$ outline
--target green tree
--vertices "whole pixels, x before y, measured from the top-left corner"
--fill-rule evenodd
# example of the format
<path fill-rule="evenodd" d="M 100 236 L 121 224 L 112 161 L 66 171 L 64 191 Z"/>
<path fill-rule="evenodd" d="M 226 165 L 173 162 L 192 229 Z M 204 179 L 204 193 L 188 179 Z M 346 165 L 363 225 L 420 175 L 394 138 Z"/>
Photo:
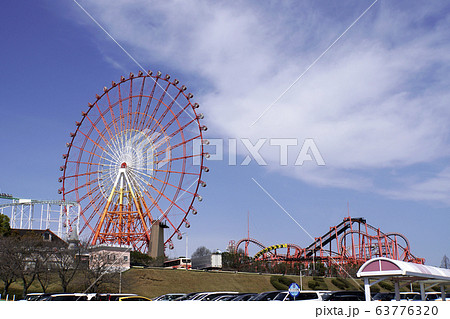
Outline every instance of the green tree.
<path fill-rule="evenodd" d="M 206 256 L 212 253 L 211 252 L 208 248 L 207 248 L 204 246 L 200 246 L 192 253 L 191 258 L 202 257 L 202 256 Z"/>
<path fill-rule="evenodd" d="M 1 214 L 0 215 L 0 236 L 7 236 L 11 234 L 10 221 L 9 217 L 5 215 Z"/>

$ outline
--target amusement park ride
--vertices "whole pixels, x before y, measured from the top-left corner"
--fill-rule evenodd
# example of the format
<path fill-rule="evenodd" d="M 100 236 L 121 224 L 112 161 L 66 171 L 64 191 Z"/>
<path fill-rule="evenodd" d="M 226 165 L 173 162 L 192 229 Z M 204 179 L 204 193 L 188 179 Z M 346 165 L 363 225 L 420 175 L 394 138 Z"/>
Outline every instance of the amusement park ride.
<path fill-rule="evenodd" d="M 167 238 L 164 243 L 158 244 L 173 249 L 172 237 L 182 238 L 180 227 L 183 225 L 189 229 L 188 213 L 197 214 L 193 205 L 195 199 L 201 201 L 202 197 L 197 193 L 200 186 L 207 186 L 201 179 L 202 172 L 210 170 L 203 165 L 203 159 L 209 155 L 204 152 L 203 146 L 209 142 L 201 136 L 208 128 L 199 124 L 204 115 L 195 111 L 200 105 L 192 102 L 193 94 L 186 92 L 186 86 L 180 85 L 177 79 L 171 80 L 169 75 L 163 76 L 161 72 L 154 74 L 150 71 L 146 73 L 139 71 L 137 75 L 130 73 L 128 78 L 122 77 L 118 83 L 113 82 L 110 88 L 104 87 L 102 95 L 96 95 L 95 99 L 82 114 L 81 120 L 76 122 L 76 128 L 67 144 L 68 151 L 62 156 L 66 163 L 60 168 L 64 175 L 58 180 L 63 184 L 59 191 L 64 200 L 75 201 L 81 205 L 80 219 L 81 217 L 80 236 L 86 235 L 91 245 L 102 244 L 128 245 L 141 252 L 148 252 L 152 232 L 164 227 L 169 229 Z"/>
<path fill-rule="evenodd" d="M 316 237 L 313 242 L 304 249 L 294 244 L 282 244 L 267 246 L 249 236 L 236 242 L 231 241 L 229 245 L 229 250 L 235 253 L 239 253 L 244 245 L 243 256 L 250 257 L 248 249 L 250 244 L 258 246 L 259 250 L 253 257 L 255 261 L 301 263 L 307 267 L 311 264 L 318 262 L 324 263 L 327 267 L 350 264 L 361 265 L 368 260 L 377 257 L 382 257 L 423 264 L 425 259 L 416 257 L 412 255 L 408 239 L 404 235 L 397 233 L 385 233 L 367 223 L 364 218 L 353 218 L 349 216 L 336 226 L 330 227 L 329 231 L 320 237 Z"/>

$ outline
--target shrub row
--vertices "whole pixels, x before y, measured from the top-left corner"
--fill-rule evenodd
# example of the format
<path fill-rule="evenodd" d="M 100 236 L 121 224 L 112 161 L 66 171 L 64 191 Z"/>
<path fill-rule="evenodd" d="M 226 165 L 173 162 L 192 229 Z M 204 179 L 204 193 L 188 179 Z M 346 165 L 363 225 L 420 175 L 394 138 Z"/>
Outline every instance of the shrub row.
<path fill-rule="evenodd" d="M 280 290 L 288 290 L 289 286 L 293 283 L 295 282 L 295 281 L 291 279 L 284 276 L 274 275 L 270 277 L 270 282 L 275 289 Z"/>

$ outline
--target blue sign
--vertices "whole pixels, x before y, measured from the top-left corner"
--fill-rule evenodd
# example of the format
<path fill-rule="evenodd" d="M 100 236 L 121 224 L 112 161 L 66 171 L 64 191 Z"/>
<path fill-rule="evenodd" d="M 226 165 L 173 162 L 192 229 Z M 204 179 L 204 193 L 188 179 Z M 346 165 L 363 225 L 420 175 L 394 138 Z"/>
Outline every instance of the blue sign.
<path fill-rule="evenodd" d="M 289 287 L 289 292 L 291 296 L 295 298 L 297 296 L 300 294 L 300 288 L 297 283 L 292 283 Z"/>

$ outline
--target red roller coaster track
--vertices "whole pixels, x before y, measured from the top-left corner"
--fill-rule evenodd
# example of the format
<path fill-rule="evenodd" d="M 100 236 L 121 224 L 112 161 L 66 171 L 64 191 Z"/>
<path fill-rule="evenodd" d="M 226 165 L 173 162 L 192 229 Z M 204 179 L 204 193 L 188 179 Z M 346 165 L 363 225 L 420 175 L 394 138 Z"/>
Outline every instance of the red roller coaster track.
<path fill-rule="evenodd" d="M 245 256 L 250 257 L 248 253 L 248 244 L 256 244 L 261 250 L 253 256 L 253 259 L 259 261 L 270 261 L 299 262 L 308 265 L 311 263 L 320 261 L 328 266 L 334 265 L 357 264 L 362 264 L 371 258 L 380 257 L 385 257 L 393 259 L 423 264 L 425 259 L 414 256 L 411 252 L 409 241 L 405 236 L 399 233 L 384 233 L 379 229 L 368 224 L 364 218 L 357 218 L 345 217 L 342 222 L 335 226 L 330 227 L 330 230 L 321 237 L 316 237 L 312 244 L 304 248 L 298 246 L 293 244 L 281 244 L 270 246 L 265 246 L 255 239 L 249 238 L 240 239 L 235 245 L 232 241 L 232 249 L 236 254 L 241 244 L 245 245 Z"/>

